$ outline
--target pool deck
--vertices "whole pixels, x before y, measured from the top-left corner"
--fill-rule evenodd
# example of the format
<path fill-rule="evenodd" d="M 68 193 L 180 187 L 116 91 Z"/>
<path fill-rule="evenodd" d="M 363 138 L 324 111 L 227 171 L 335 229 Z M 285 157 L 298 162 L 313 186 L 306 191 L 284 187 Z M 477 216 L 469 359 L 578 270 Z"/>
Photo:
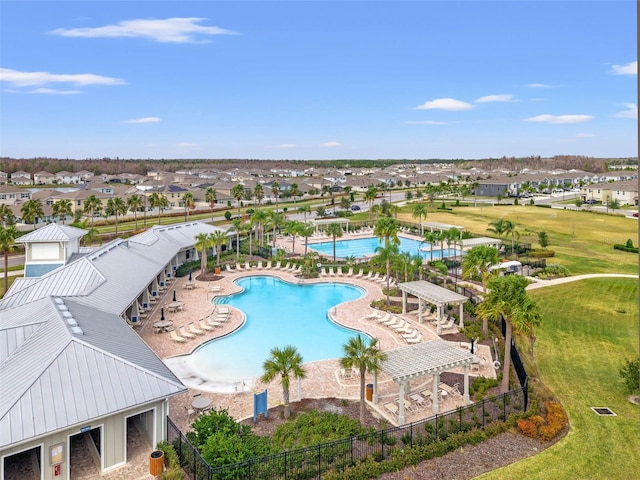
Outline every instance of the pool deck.
<path fill-rule="evenodd" d="M 171 302 L 174 289 L 178 300 L 184 301 L 184 309 L 170 314 L 165 307 L 165 318 L 172 321 L 175 328 L 206 317 L 213 311 L 212 301 L 215 295 L 226 295 L 240 291 L 234 280 L 244 276 L 264 274 L 276 276 L 286 281 L 298 283 L 343 282 L 362 287 L 366 292 L 362 298 L 344 303 L 330 310 L 335 321 L 347 327 L 366 332 L 378 339 L 383 350 L 389 350 L 408 345 L 399 334 L 372 319 L 366 317 L 375 311 L 368 305 L 373 301 L 384 297 L 379 283 L 341 275 L 305 280 L 296 277 L 294 272 L 281 270 L 252 268 L 251 270 L 224 272 L 220 280 L 213 282 L 200 282 L 194 274 L 194 289 L 186 289 L 187 278 L 174 279 L 153 307 L 142 325 L 135 327 L 140 336 L 160 358 L 170 363 L 176 361 L 176 357 L 188 354 L 206 341 L 226 335 L 241 327 L 244 319 L 242 312 L 231 307 L 231 317 L 223 325 L 183 343 L 177 343 L 170 338 L 169 333 L 155 333 L 152 324 L 160 318 L 160 308 Z M 226 410 L 238 420 L 253 416 L 253 395 L 269 387 L 269 407 L 282 403 L 282 389 L 277 382 L 266 386 L 259 381 L 252 388 L 238 383 L 237 392 L 227 393 L 216 393 L 217 385 L 184 369 L 176 373 L 189 389 L 188 393 L 175 396 L 169 400 L 171 418 L 183 432 L 187 432 L 194 416 L 189 417 L 187 412 L 194 394 L 199 393 L 211 399 L 213 408 Z M 338 397 L 348 399 L 359 399 L 359 377 L 343 378 L 337 358 L 303 364 L 308 374 L 301 384 L 302 398 Z M 382 409 L 383 403 L 395 400 L 398 394 L 397 386 L 384 374 L 380 374 L 378 379 L 379 401 L 378 405 L 368 404 L 374 411 L 394 424 L 398 421 Z M 403 315 L 423 334 L 423 342 L 436 338 L 435 328 L 428 320 L 419 325 L 414 314 Z M 480 375 L 495 378 L 489 346 L 480 345 L 476 354 L 487 359 L 480 367 Z M 409 422 L 432 416 L 431 408 L 423 408 L 406 414 L 405 421 Z M 441 413 L 464 404 L 461 396 L 452 396 L 440 404 Z M 420 391 L 430 385 L 431 376 L 411 382 L 411 391 Z M 298 383 L 293 381 L 289 399 L 293 402 L 298 400 Z M 371 376 L 367 375 L 367 384 L 373 381 Z"/>

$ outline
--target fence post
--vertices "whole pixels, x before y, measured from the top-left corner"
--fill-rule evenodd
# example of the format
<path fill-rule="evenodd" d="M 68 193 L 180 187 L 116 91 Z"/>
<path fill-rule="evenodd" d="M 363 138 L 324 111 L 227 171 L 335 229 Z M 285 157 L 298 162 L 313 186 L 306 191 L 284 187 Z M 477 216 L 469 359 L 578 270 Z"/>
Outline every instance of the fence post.
<path fill-rule="evenodd" d="M 459 416 L 459 430 L 461 433 L 462 429 L 462 424 L 463 410 L 461 407 L 459 410 L 460 415 Z"/>
<path fill-rule="evenodd" d="M 511 395 L 510 392 L 508 392 L 503 395 L 503 421 L 506 421 L 506 398 L 507 394 Z"/>
<path fill-rule="evenodd" d="M 284 456 L 284 476 L 285 480 L 287 479 L 288 464 L 287 463 L 287 453 L 285 449 Z"/>
<path fill-rule="evenodd" d="M 483 429 L 485 426 L 485 400 L 483 397 L 482 404 L 482 423 Z"/>
<path fill-rule="evenodd" d="M 412 448 L 413 444 L 413 422 L 411 422 L 410 425 L 410 445 Z"/>
<path fill-rule="evenodd" d="M 435 419 L 435 440 L 439 439 L 438 438 L 438 418 L 439 414 L 437 413 L 436 412 Z"/>

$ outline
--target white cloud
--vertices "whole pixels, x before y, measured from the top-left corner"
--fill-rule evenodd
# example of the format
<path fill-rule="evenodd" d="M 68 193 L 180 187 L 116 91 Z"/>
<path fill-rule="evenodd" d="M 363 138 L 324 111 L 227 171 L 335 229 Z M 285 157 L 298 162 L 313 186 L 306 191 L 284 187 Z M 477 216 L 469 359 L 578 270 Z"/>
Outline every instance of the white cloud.
<path fill-rule="evenodd" d="M 25 92 L 31 94 L 42 94 L 65 95 L 71 95 L 83 93 L 78 90 L 62 90 L 47 88 L 37 88 L 32 90 Z"/>
<path fill-rule="evenodd" d="M 555 88 L 553 87 L 555 86 L 546 84 L 540 83 L 531 83 L 527 85 L 527 86 L 531 88 Z"/>
<path fill-rule="evenodd" d="M 593 116 L 589 115 L 557 115 L 544 114 L 532 117 L 524 119 L 524 121 L 531 122 L 538 122 L 556 124 L 569 124 L 582 123 L 590 120 L 594 118 Z"/>
<path fill-rule="evenodd" d="M 576 136 L 576 138 L 589 138 L 594 137 L 597 135 L 590 133 L 577 133 Z"/>
<path fill-rule="evenodd" d="M 500 94 L 498 95 L 489 95 L 481 97 L 475 100 L 475 103 L 481 103 L 502 102 L 511 102 L 515 100 L 514 95 L 510 94 Z"/>
<path fill-rule="evenodd" d="M 407 124 L 418 125 L 446 125 L 450 123 L 450 122 L 441 121 L 429 120 L 425 120 L 421 121 L 408 121 L 404 122 Z"/>
<path fill-rule="evenodd" d="M 52 83 L 70 83 L 77 86 L 96 85 L 119 85 L 127 83 L 122 79 L 91 74 L 54 74 L 47 72 L 23 72 L 4 68 L 0 68 L 0 81 L 7 82 L 19 87 L 44 85 Z"/>
<path fill-rule="evenodd" d="M 624 104 L 626 108 L 626 110 L 621 111 L 615 114 L 614 117 L 619 118 L 637 119 L 638 117 L 638 109 L 636 104 L 630 103 L 626 103 L 628 104 Z"/>
<path fill-rule="evenodd" d="M 161 119 L 157 117 L 141 117 L 143 118 L 125 120 L 124 124 L 125 123 L 130 124 L 141 124 L 152 123 L 156 123 L 161 121 Z"/>
<path fill-rule="evenodd" d="M 319 145 L 321 147 L 338 147 L 343 145 L 339 142 L 333 141 L 327 141 L 329 142 L 324 142 Z"/>
<path fill-rule="evenodd" d="M 625 65 L 612 65 L 611 73 L 618 75 L 637 75 L 637 61 L 633 61 L 635 62 L 630 62 Z"/>
<path fill-rule="evenodd" d="M 419 110 L 440 109 L 440 110 L 457 111 L 469 110 L 475 107 L 472 104 L 458 100 L 450 98 L 440 98 L 425 102 L 425 103 L 414 108 Z"/>
<path fill-rule="evenodd" d="M 90 28 L 58 28 L 48 33 L 68 37 L 98 38 L 102 37 L 115 38 L 144 38 L 164 43 L 191 43 L 200 41 L 201 36 L 231 34 L 236 34 L 234 32 L 217 27 L 213 27 L 198 25 L 206 18 L 170 18 L 166 19 L 138 19 L 122 21 L 116 24 Z"/>

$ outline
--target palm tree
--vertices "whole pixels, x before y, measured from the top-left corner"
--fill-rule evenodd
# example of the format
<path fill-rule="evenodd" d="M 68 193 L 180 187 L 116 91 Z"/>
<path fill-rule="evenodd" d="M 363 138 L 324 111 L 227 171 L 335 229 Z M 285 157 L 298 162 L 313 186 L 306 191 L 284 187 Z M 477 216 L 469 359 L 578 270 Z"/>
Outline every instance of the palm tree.
<path fill-rule="evenodd" d="M 212 223 L 214 221 L 213 214 L 214 208 L 217 198 L 217 193 L 215 189 L 211 187 L 207 187 L 204 193 L 205 197 L 205 201 L 209 204 L 211 213 L 211 219 Z"/>
<path fill-rule="evenodd" d="M 167 208 L 169 204 L 168 200 L 164 194 L 157 192 L 155 192 L 150 195 L 149 200 L 150 207 L 153 209 L 156 208 L 158 209 L 158 226 L 161 222 L 161 213 L 163 209 Z"/>
<path fill-rule="evenodd" d="M 449 251 L 451 248 L 451 244 L 453 244 L 454 252 L 456 251 L 456 247 L 459 242 L 461 242 L 462 233 L 459 229 L 455 227 L 451 227 L 451 228 L 445 231 L 444 233 L 447 243 Z"/>
<path fill-rule="evenodd" d="M 9 226 L 15 223 L 15 219 L 11 209 L 7 204 L 0 204 L 0 225 Z"/>
<path fill-rule="evenodd" d="M 390 277 L 391 263 L 395 262 L 399 254 L 399 248 L 398 244 L 390 243 L 385 246 L 380 246 L 375 249 L 376 255 L 377 253 L 376 259 L 383 263 L 385 263 L 386 267 L 386 279 L 387 287 L 386 304 L 389 305 L 390 303 Z"/>
<path fill-rule="evenodd" d="M 439 236 L 440 232 L 438 231 L 431 231 L 427 232 L 424 232 L 422 236 L 423 240 L 429 243 L 430 249 L 430 261 L 433 261 L 433 245 L 437 242 L 439 241 Z"/>
<path fill-rule="evenodd" d="M 127 208 L 126 204 L 120 197 L 115 197 L 108 200 L 106 209 L 107 215 L 114 215 L 116 220 L 115 227 L 115 235 L 118 236 L 118 220 L 120 215 L 126 214 Z"/>
<path fill-rule="evenodd" d="M 389 245 L 395 245 L 399 247 L 400 241 L 397 235 L 399 228 L 399 226 L 396 220 L 390 217 L 382 217 L 376 224 L 374 228 L 374 235 L 380 240 L 384 240 L 384 249 L 389 250 Z M 387 255 L 386 262 L 387 290 L 389 286 L 391 257 Z M 390 302 L 388 298 L 386 302 Z"/>
<path fill-rule="evenodd" d="M 423 232 L 422 217 L 427 218 L 427 207 L 425 203 L 416 203 L 412 205 L 412 218 L 418 218 L 420 226 L 420 235 L 423 236 Z"/>
<path fill-rule="evenodd" d="M 207 269 L 207 253 L 208 249 L 212 247 L 213 243 L 212 235 L 205 233 L 200 233 L 195 236 L 196 241 L 194 246 L 197 250 L 201 252 L 201 273 L 206 273 Z"/>
<path fill-rule="evenodd" d="M 137 215 L 138 211 L 143 207 L 143 200 L 141 196 L 137 194 L 132 194 L 127 200 L 127 204 L 128 210 L 134 214 L 135 228 L 136 232 L 138 230 Z"/>
<path fill-rule="evenodd" d="M 70 200 L 66 199 L 61 199 L 54 202 L 52 206 L 52 212 L 54 217 L 58 217 L 62 222 L 65 226 L 65 221 L 67 216 L 72 216 L 73 214 L 72 204 Z"/>
<path fill-rule="evenodd" d="M 13 250 L 15 241 L 19 234 L 18 230 L 13 224 L 8 226 L 0 226 L 0 251 L 2 251 L 4 258 L 4 289 L 3 296 L 8 291 L 8 273 L 9 269 L 8 260 L 9 253 Z"/>
<path fill-rule="evenodd" d="M 277 229 L 281 227 L 284 223 L 284 215 L 280 214 L 273 210 L 270 210 L 267 215 L 268 215 L 268 221 L 272 229 L 272 247 L 275 248 L 276 234 Z"/>
<path fill-rule="evenodd" d="M 326 232 L 332 237 L 333 245 L 333 262 L 336 263 L 336 239 L 343 236 L 343 231 L 341 225 L 336 223 L 332 223 L 327 226 Z"/>
<path fill-rule="evenodd" d="M 44 215 L 42 204 L 40 200 L 32 199 L 27 201 L 22 205 L 21 209 L 21 213 L 24 220 L 28 223 L 33 223 L 34 231 L 36 227 L 36 222 L 37 218 L 45 216 Z"/>
<path fill-rule="evenodd" d="M 486 230 L 492 233 L 497 236 L 502 240 L 512 225 L 510 221 L 504 219 L 504 217 L 489 223 L 489 225 Z"/>
<path fill-rule="evenodd" d="M 289 418 L 291 412 L 290 409 L 289 396 L 291 376 L 300 380 L 305 378 L 306 372 L 302 366 L 303 358 L 294 346 L 288 345 L 283 348 L 274 347 L 270 352 L 270 356 L 263 364 L 263 373 L 261 380 L 265 383 L 269 383 L 280 376 L 280 383 L 283 389 L 284 417 Z"/>
<path fill-rule="evenodd" d="M 239 258 L 240 252 L 239 253 L 240 245 L 240 236 L 244 231 L 244 224 L 240 218 L 232 219 L 232 226 L 231 230 L 236 232 L 236 260 L 240 259 Z"/>
<path fill-rule="evenodd" d="M 290 187 L 289 191 L 294 200 L 294 206 L 296 203 L 296 197 L 298 197 L 302 195 L 302 193 L 299 188 L 298 184 L 294 183 L 292 183 Z"/>
<path fill-rule="evenodd" d="M 368 343 L 365 338 L 360 335 L 349 339 L 347 343 L 343 345 L 344 355 L 340 360 L 341 367 L 346 368 L 354 368 L 360 371 L 360 422 L 364 425 L 365 405 L 365 376 L 367 372 L 378 373 L 381 369 L 381 363 L 387 359 L 386 353 L 380 350 L 377 338 L 371 338 Z"/>
<path fill-rule="evenodd" d="M 398 205 L 394 204 L 389 204 L 388 207 L 388 211 L 389 215 L 393 215 L 393 216 L 397 221 L 398 214 L 400 210 L 400 208 Z"/>
<path fill-rule="evenodd" d="M 240 207 L 241 201 L 244 196 L 244 187 L 242 184 L 238 183 L 232 187 L 231 192 L 232 197 L 237 201 L 237 204 L 238 216 L 240 216 Z"/>
<path fill-rule="evenodd" d="M 182 201 L 185 211 L 185 222 L 188 222 L 189 214 L 189 210 L 194 209 L 195 207 L 194 197 L 192 192 L 186 192 L 183 194 Z"/>
<path fill-rule="evenodd" d="M 214 247 L 216 251 L 217 261 L 217 265 L 221 264 L 220 263 L 220 258 L 221 248 L 218 248 L 224 245 L 228 242 L 228 238 L 226 233 L 222 231 L 214 231 L 210 236 L 212 246 Z"/>
<path fill-rule="evenodd" d="M 304 255 L 307 255 L 308 247 L 308 238 L 313 235 L 313 234 L 315 230 L 314 226 L 310 225 L 303 224 L 298 233 L 301 236 L 305 238 L 305 246 Z"/>
<path fill-rule="evenodd" d="M 311 209 L 310 205 L 304 205 L 300 207 L 299 206 L 298 211 L 299 213 L 303 213 L 304 215 L 304 223 L 306 223 L 307 219 L 307 213 L 308 215 L 311 211 Z"/>
<path fill-rule="evenodd" d="M 276 202 L 276 214 L 278 211 L 278 203 L 280 192 L 280 184 L 276 181 L 274 181 L 271 186 L 272 194 L 274 195 Z"/>
<path fill-rule="evenodd" d="M 264 189 L 262 185 L 263 184 L 256 184 L 254 188 L 253 194 L 256 199 L 258 203 L 258 206 L 261 206 L 261 203 L 264 197 Z"/>
<path fill-rule="evenodd" d="M 470 248 L 463 257 L 462 262 L 462 279 L 471 279 L 478 274 L 481 276 L 483 291 L 486 295 L 486 287 L 490 272 L 490 267 L 498 263 L 498 250 L 494 247 L 483 245 Z M 488 336 L 488 319 L 483 319 L 483 332 L 486 339 Z"/>
<path fill-rule="evenodd" d="M 257 230 L 256 235 L 260 234 L 260 246 L 264 246 L 264 227 L 267 221 L 268 217 L 267 213 L 263 210 L 255 209 L 251 215 L 250 220 L 257 226 Z"/>
<path fill-rule="evenodd" d="M 504 318 L 506 325 L 503 375 L 501 387 L 501 393 L 507 392 L 509 387 L 512 336 L 514 329 L 517 334 L 527 334 L 532 338 L 533 327 L 540 325 L 541 317 L 536 303 L 528 297 L 525 289 L 529 282 L 526 277 L 515 275 L 495 276 L 488 281 L 489 292 L 484 300 L 476 309 L 476 313 L 479 318 L 497 321 Z"/>
<path fill-rule="evenodd" d="M 364 200 L 368 202 L 369 202 L 369 219 L 371 219 L 371 216 L 373 204 L 376 198 L 378 193 L 378 189 L 374 186 L 369 186 L 364 195 Z"/>
<path fill-rule="evenodd" d="M 90 224 L 92 228 L 94 224 L 94 216 L 96 212 L 98 213 L 102 210 L 103 206 L 102 201 L 94 195 L 91 195 L 85 199 L 83 203 L 83 209 L 84 213 L 90 213 Z"/>

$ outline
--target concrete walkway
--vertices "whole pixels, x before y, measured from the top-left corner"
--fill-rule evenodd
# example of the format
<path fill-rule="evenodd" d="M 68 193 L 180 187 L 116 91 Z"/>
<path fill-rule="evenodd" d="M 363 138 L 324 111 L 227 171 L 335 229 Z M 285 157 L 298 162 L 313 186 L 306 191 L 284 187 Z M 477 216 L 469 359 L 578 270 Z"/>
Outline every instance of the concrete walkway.
<path fill-rule="evenodd" d="M 558 278 L 550 280 L 543 280 L 532 277 L 528 277 L 534 282 L 527 286 L 525 290 L 531 290 L 549 286 L 556 285 L 592 278 L 633 278 L 638 279 L 638 275 L 607 273 L 602 274 L 586 274 L 567 277 Z"/>

